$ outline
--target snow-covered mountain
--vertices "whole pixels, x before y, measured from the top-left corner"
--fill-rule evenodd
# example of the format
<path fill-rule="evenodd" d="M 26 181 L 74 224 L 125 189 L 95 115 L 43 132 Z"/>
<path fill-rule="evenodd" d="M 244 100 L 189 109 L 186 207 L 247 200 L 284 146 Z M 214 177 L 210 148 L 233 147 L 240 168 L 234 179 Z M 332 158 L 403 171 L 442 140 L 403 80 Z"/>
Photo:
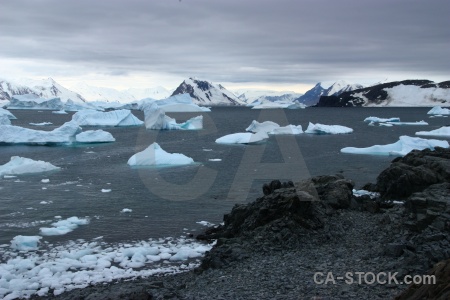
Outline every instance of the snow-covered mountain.
<path fill-rule="evenodd" d="M 336 82 L 328 88 L 326 90 L 319 81 L 312 89 L 308 91 L 303 95 L 295 100 L 308 106 L 316 105 L 318 103 L 321 96 L 336 96 L 348 91 L 351 91 L 357 89 L 363 88 L 363 86 L 359 84 L 352 84 L 348 83 L 342 80 Z"/>
<path fill-rule="evenodd" d="M 444 105 L 450 105 L 450 81 L 438 83 L 428 80 L 405 80 L 403 81 L 397 81 L 380 84 L 352 91 L 348 91 L 336 96 L 322 96 L 317 106 L 342 107 L 360 106 L 399 107 L 407 107 Z"/>
<path fill-rule="evenodd" d="M 154 88 L 130 88 L 126 90 L 118 90 L 111 88 L 91 86 L 85 83 L 81 83 L 74 86 L 73 88 L 87 100 L 92 101 L 114 102 L 127 103 L 137 101 L 146 98 L 150 98 L 158 100 L 166 98 L 170 96 L 171 92 L 163 87 L 159 86 Z"/>
<path fill-rule="evenodd" d="M 6 80 L 0 80 L 0 100 L 11 100 L 12 96 L 19 95 L 32 94 L 44 99 L 60 98 L 64 102 L 70 100 L 75 103 L 86 103 L 85 99 L 79 94 L 69 90 L 56 82 L 51 78 L 41 80 L 33 80 L 23 79 L 19 81 L 14 82 Z"/>
<path fill-rule="evenodd" d="M 246 104 L 242 101 L 231 92 L 226 89 L 221 85 L 202 80 L 199 80 L 195 78 L 188 78 L 181 83 L 175 90 L 172 94 L 172 96 L 180 94 L 187 93 L 193 98 L 195 104 L 206 106 L 233 105 L 241 105 Z"/>
<path fill-rule="evenodd" d="M 292 91 L 284 91 L 262 90 L 251 89 L 247 90 L 233 90 L 234 94 L 243 102 L 250 104 L 256 101 L 263 102 L 293 101 L 302 95 L 301 93 L 296 93 Z"/>

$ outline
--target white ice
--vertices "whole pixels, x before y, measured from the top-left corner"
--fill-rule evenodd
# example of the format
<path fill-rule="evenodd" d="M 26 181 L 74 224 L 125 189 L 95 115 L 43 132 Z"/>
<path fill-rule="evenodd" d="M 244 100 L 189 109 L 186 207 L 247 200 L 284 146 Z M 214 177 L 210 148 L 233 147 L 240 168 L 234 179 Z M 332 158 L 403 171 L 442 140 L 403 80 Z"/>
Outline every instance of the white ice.
<path fill-rule="evenodd" d="M 121 210 L 121 213 L 131 213 L 132 211 L 132 209 L 126 208 L 125 208 Z"/>
<path fill-rule="evenodd" d="M 139 126 L 143 124 L 143 122 L 133 115 L 131 111 L 123 109 L 124 110 L 117 110 L 106 112 L 101 112 L 93 110 L 83 110 L 79 111 L 72 116 L 72 120 L 81 126 L 85 125 L 92 126 Z"/>
<path fill-rule="evenodd" d="M 3 125 L 11 125 L 11 122 L 7 115 L 1 115 L 0 113 L 0 126 Z"/>
<path fill-rule="evenodd" d="M 190 119 L 183 123 L 178 124 L 175 119 L 166 116 L 164 111 L 155 103 L 151 103 L 151 104 L 144 106 L 143 109 L 145 117 L 145 125 L 147 129 L 158 130 L 198 130 L 203 128 L 203 116 L 198 116 Z"/>
<path fill-rule="evenodd" d="M 74 216 L 63 220 L 62 220 L 52 223 L 52 227 L 41 227 L 40 229 L 40 233 L 45 236 L 62 235 L 66 234 L 72 231 L 78 227 L 80 225 L 85 225 L 89 223 L 89 219 L 85 218 L 79 218 L 75 216 Z"/>
<path fill-rule="evenodd" d="M 147 166 L 154 165 L 152 166 L 173 165 L 185 165 L 194 163 L 194 160 L 191 158 L 179 153 L 169 153 L 163 150 L 158 143 L 153 143 L 143 151 L 137 153 L 130 158 L 127 163 L 131 166 Z"/>
<path fill-rule="evenodd" d="M 429 125 L 428 123 L 422 120 L 423 121 L 411 122 L 386 122 L 387 124 L 396 125 L 408 125 L 417 126 L 415 125 L 420 126 Z"/>
<path fill-rule="evenodd" d="M 55 110 L 57 111 L 52 111 L 53 114 L 69 114 L 64 110 Z"/>
<path fill-rule="evenodd" d="M 11 112 L 7 110 L 0 107 L 0 116 L 4 115 L 8 117 L 8 119 L 12 120 L 13 119 L 17 119 Z"/>
<path fill-rule="evenodd" d="M 22 251 L 36 250 L 39 248 L 38 245 L 39 241 L 43 238 L 40 236 L 25 236 L 19 235 L 14 237 L 11 241 L 11 248 Z M 1 270 L 0 268 L 0 275 L 2 275 Z M 0 288 L 1 290 L 1 286 L 0 284 Z"/>
<path fill-rule="evenodd" d="M 257 143 L 266 140 L 269 136 L 263 131 L 256 133 L 244 132 L 246 133 L 237 133 L 226 135 L 215 140 L 217 141 L 214 142 L 221 144 L 246 144 Z"/>
<path fill-rule="evenodd" d="M 318 123 L 314 124 L 310 122 L 307 129 L 306 128 L 305 133 L 312 134 L 348 134 L 353 132 L 353 129 L 344 126 L 338 125 L 326 125 L 320 124 Z"/>
<path fill-rule="evenodd" d="M 51 131 L 47 131 L 37 130 L 25 128 L 18 126 L 8 125 L 4 125 L 0 126 L 0 142 L 7 143 L 20 143 L 35 144 L 58 143 L 71 143 L 74 139 L 75 135 L 81 132 L 81 129 L 76 122 L 71 121 L 63 124 L 62 126 Z"/>
<path fill-rule="evenodd" d="M 269 132 L 267 133 L 270 135 L 296 135 L 301 134 L 303 133 L 302 126 L 300 125 L 287 125 L 287 126 L 276 128 Z"/>
<path fill-rule="evenodd" d="M 442 127 L 434 130 L 428 131 L 420 131 L 415 133 L 416 135 L 423 136 L 435 136 L 450 137 L 450 127 L 448 126 L 444 126 Z"/>
<path fill-rule="evenodd" d="M 246 131 L 256 133 L 261 131 L 266 133 L 270 132 L 275 129 L 280 127 L 280 125 L 274 122 L 270 121 L 265 121 L 261 123 L 255 120 L 253 120 L 251 124 L 245 129 Z"/>
<path fill-rule="evenodd" d="M 111 189 L 101 189 L 101 192 L 106 193 L 108 193 L 112 191 Z"/>
<path fill-rule="evenodd" d="M 359 190 L 353 189 L 352 192 L 355 197 L 359 197 L 364 195 L 368 195 L 371 199 L 376 198 L 380 196 L 380 194 L 375 192 L 370 192 L 366 190 Z"/>
<path fill-rule="evenodd" d="M 9 162 L 3 165 L 0 165 L 0 176 L 7 175 L 15 175 L 37 173 L 59 170 L 60 168 L 55 166 L 50 163 L 38 160 L 34 160 L 27 158 L 16 156 L 12 156 Z"/>
<path fill-rule="evenodd" d="M 58 98 L 45 99 L 33 94 L 26 94 L 22 95 L 14 95 L 10 101 L 10 103 L 7 107 L 10 109 L 30 109 L 37 110 L 35 109 L 44 110 L 58 110 L 63 109 L 64 103 Z"/>
<path fill-rule="evenodd" d="M 256 103 L 252 105 L 252 109 L 303 109 L 307 107 L 301 103 L 297 102 L 272 102 L 268 102 Z"/>
<path fill-rule="evenodd" d="M 210 112 L 211 110 L 205 107 L 201 107 L 195 104 L 189 94 L 185 93 L 186 94 L 180 94 L 169 97 L 165 99 L 160 100 L 146 99 L 141 100 L 140 106 L 145 107 L 146 105 L 150 105 L 154 103 L 160 107 L 162 111 L 167 112 Z"/>
<path fill-rule="evenodd" d="M 449 144 L 447 141 L 439 140 L 416 138 L 418 137 L 401 136 L 398 141 L 392 144 L 382 145 L 375 145 L 370 147 L 362 148 L 350 147 L 342 148 L 341 151 L 343 153 L 360 154 L 379 155 L 392 155 L 403 156 L 407 154 L 411 151 L 416 149 L 417 150 L 429 149 L 434 150 L 435 147 L 449 148 Z"/>
<path fill-rule="evenodd" d="M 431 110 L 427 112 L 427 114 L 436 115 L 450 115 L 450 109 L 446 108 L 442 108 L 441 106 L 436 106 L 431 109 Z"/>
<path fill-rule="evenodd" d="M 368 122 L 368 123 L 372 122 L 375 123 L 392 122 L 400 122 L 400 118 L 396 117 L 386 118 L 380 118 L 371 116 L 364 119 L 364 122 Z"/>
<path fill-rule="evenodd" d="M 51 125 L 54 123 L 50 122 L 43 122 L 39 123 L 29 123 L 30 125 L 37 126 L 42 126 Z"/>
<path fill-rule="evenodd" d="M 116 140 L 115 139 L 112 135 L 112 134 L 103 130 L 89 130 L 80 133 L 75 136 L 76 141 L 82 143 L 96 143 L 113 142 Z"/>

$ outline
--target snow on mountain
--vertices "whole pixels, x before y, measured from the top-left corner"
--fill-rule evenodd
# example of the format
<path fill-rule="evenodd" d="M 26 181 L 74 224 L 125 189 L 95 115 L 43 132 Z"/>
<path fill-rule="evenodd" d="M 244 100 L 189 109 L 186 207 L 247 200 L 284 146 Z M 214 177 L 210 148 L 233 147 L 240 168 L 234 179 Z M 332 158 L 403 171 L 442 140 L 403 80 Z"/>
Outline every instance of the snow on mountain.
<path fill-rule="evenodd" d="M 248 90 L 234 90 L 235 95 L 242 101 L 248 104 L 258 101 L 263 102 L 268 101 L 272 102 L 281 101 L 292 101 L 297 98 L 301 96 L 302 94 L 291 91 L 282 91 L 262 90 L 250 89 Z"/>
<path fill-rule="evenodd" d="M 316 104 L 324 93 L 325 91 L 325 87 L 324 89 L 319 81 L 312 89 L 311 89 L 306 92 L 306 93 L 295 100 L 307 106 L 311 106 Z"/>
<path fill-rule="evenodd" d="M 31 93 L 43 98 L 49 99 L 54 98 L 60 98 L 62 102 L 67 102 L 69 99 L 75 103 L 82 103 L 86 102 L 85 98 L 79 94 L 68 89 L 64 87 L 55 81 L 51 78 L 41 80 L 31 80 L 25 79 L 20 82 L 23 86 L 29 87 L 32 91 Z"/>
<path fill-rule="evenodd" d="M 239 99 L 236 95 L 224 88 L 222 85 L 196 79 L 197 78 L 188 78 L 181 83 L 175 90 L 172 94 L 172 96 L 179 94 L 188 93 L 193 99 L 195 104 L 207 106 L 229 105 L 241 105 L 246 104 Z"/>
<path fill-rule="evenodd" d="M 396 107 L 411 107 L 424 106 L 449 105 L 450 101 L 450 81 L 435 83 L 429 80 L 406 80 L 402 81 L 390 82 L 351 91 L 345 92 L 337 96 L 333 96 L 321 97 L 318 106 L 342 107 L 355 106 Z"/>
<path fill-rule="evenodd" d="M 359 84 L 352 84 L 348 83 L 343 80 L 339 80 L 329 87 L 330 88 L 325 89 L 320 82 L 315 85 L 312 89 L 308 91 L 303 95 L 295 100 L 308 106 L 316 105 L 318 103 L 321 96 L 336 96 L 348 91 L 352 91 L 358 89 L 363 88 L 363 86 Z"/>
<path fill-rule="evenodd" d="M 16 95 L 31 94 L 35 94 L 33 90 L 30 88 L 26 86 L 9 81 L 4 79 L 0 79 L 0 101 L 2 101 L 2 103 L 7 103 L 5 102 L 11 100 L 12 96 Z"/>
<path fill-rule="evenodd" d="M 334 95 L 336 96 L 341 94 L 344 92 L 351 91 L 365 87 L 359 84 L 352 84 L 348 83 L 343 80 L 339 80 L 332 85 L 327 89 L 325 91 L 323 95 L 326 96 L 330 96 Z"/>
<path fill-rule="evenodd" d="M 171 92 L 163 87 L 159 86 L 152 88 L 130 88 L 126 90 L 118 90 L 111 88 L 91 86 L 85 83 L 81 83 L 74 86 L 74 89 L 80 94 L 88 101 L 116 102 L 123 103 L 128 103 L 140 100 L 146 98 L 150 98 L 158 100 L 166 98 L 170 96 Z"/>

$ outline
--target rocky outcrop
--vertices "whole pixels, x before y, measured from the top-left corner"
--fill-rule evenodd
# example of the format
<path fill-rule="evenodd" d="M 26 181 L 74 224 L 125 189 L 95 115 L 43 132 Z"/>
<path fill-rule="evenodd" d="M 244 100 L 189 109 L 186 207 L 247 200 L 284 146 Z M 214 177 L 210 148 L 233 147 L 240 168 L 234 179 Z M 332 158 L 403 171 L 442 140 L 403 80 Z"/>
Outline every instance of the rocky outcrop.
<path fill-rule="evenodd" d="M 422 191 L 430 185 L 441 183 L 450 182 L 450 149 L 446 149 L 438 147 L 434 150 L 427 149 L 422 151 L 411 151 L 408 155 L 394 159 L 389 167 L 379 174 L 374 189 L 381 194 L 381 198 L 395 200 L 406 199 L 413 193 Z"/>

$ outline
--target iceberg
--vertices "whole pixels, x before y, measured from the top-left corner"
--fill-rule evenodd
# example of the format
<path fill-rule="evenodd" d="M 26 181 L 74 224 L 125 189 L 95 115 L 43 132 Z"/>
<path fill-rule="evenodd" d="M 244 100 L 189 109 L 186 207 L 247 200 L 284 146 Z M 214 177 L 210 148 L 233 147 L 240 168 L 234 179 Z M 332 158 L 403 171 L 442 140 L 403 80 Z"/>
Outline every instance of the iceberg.
<path fill-rule="evenodd" d="M 37 110 L 35 109 L 42 110 L 62 110 L 64 105 L 60 98 L 54 98 L 48 99 L 42 98 L 34 94 L 24 94 L 22 95 L 15 95 L 11 98 L 10 103 L 7 107 L 9 109 L 32 109 Z"/>
<path fill-rule="evenodd" d="M 450 127 L 448 126 L 444 126 L 442 127 L 434 130 L 428 131 L 420 131 L 415 133 L 416 135 L 423 136 L 435 136 L 450 137 Z"/>
<path fill-rule="evenodd" d="M 387 124 L 396 125 L 414 125 L 412 126 L 418 125 L 420 126 L 425 125 L 429 125 L 428 123 L 422 120 L 423 121 L 411 122 L 386 122 Z"/>
<path fill-rule="evenodd" d="M 99 143 L 110 142 L 114 142 L 115 140 L 111 133 L 101 130 L 87 130 L 89 131 L 82 132 L 78 134 L 75 136 L 75 140 L 80 143 Z"/>
<path fill-rule="evenodd" d="M 429 149 L 434 150 L 435 147 L 449 148 L 449 142 L 441 140 L 425 139 L 413 137 L 405 136 L 400 136 L 399 140 L 396 143 L 384 145 L 376 145 L 369 147 L 363 148 L 347 147 L 340 150 L 343 153 L 358 154 L 381 155 L 392 155 L 403 156 L 407 154 L 413 150 L 418 150 Z"/>
<path fill-rule="evenodd" d="M 89 223 L 89 219 L 87 219 L 79 218 L 74 216 L 63 220 L 62 220 L 52 223 L 52 227 L 41 227 L 40 229 L 40 233 L 47 236 L 62 235 L 66 234 L 72 231 L 78 227 L 80 225 L 85 225 Z"/>
<path fill-rule="evenodd" d="M 165 112 L 210 112 L 211 110 L 205 107 L 201 107 L 193 103 L 191 96 L 188 93 L 175 95 L 161 100 L 145 99 L 144 98 L 142 103 L 148 103 L 146 105 L 153 103 L 157 105 Z M 150 100 L 152 102 L 147 102 Z"/>
<path fill-rule="evenodd" d="M 12 156 L 9 162 L 3 165 L 0 165 L 0 176 L 7 175 L 13 175 L 28 174 L 59 170 L 60 168 L 53 165 L 51 163 L 38 160 L 37 161 L 32 159 L 16 156 Z"/>
<path fill-rule="evenodd" d="M 265 140 L 269 138 L 269 137 L 266 132 L 262 131 L 255 133 L 246 132 L 244 133 L 237 133 L 226 135 L 215 140 L 216 143 L 223 144 L 246 144 L 257 143 Z"/>
<path fill-rule="evenodd" d="M 38 249 L 38 244 L 40 240 L 43 237 L 39 236 L 25 236 L 19 235 L 14 237 L 11 241 L 11 248 L 21 251 L 39 250 Z"/>
<path fill-rule="evenodd" d="M 203 128 L 203 116 L 198 116 L 190 119 L 183 123 L 178 124 L 175 119 L 169 117 L 165 115 L 165 112 L 155 103 L 151 103 L 153 104 L 147 105 L 143 108 L 145 117 L 145 125 L 147 129 L 158 130 L 198 130 Z"/>
<path fill-rule="evenodd" d="M 73 111 L 92 110 L 103 111 L 103 108 L 97 106 L 91 103 L 85 102 L 75 102 L 70 99 L 68 99 L 64 105 L 63 108 L 63 110 L 68 111 L 75 112 Z"/>
<path fill-rule="evenodd" d="M 371 123 L 371 122 L 376 123 L 393 122 L 400 122 L 400 118 L 396 117 L 388 118 L 380 118 L 371 116 L 364 119 L 364 122 Z"/>
<path fill-rule="evenodd" d="M 0 143 L 14 143 L 37 144 L 62 143 L 69 143 L 73 142 L 75 135 L 81 132 L 81 129 L 76 122 L 71 121 L 63 124 L 62 126 L 51 131 L 47 131 L 37 130 L 25 128 L 18 126 L 8 125 L 4 125 L 0 126 Z"/>
<path fill-rule="evenodd" d="M 179 153 L 169 153 L 163 150 L 158 143 L 153 143 L 144 150 L 135 154 L 128 160 L 127 164 L 131 166 L 145 166 L 178 165 L 182 165 L 193 164 L 194 160 L 191 158 Z"/>
<path fill-rule="evenodd" d="M 79 111 L 72 116 L 72 120 L 81 126 L 85 125 L 90 126 L 139 126 L 143 124 L 143 122 L 133 115 L 130 110 L 118 110 L 106 112 L 101 112 L 93 110 L 83 110 Z"/>
<path fill-rule="evenodd" d="M 261 123 L 255 120 L 253 120 L 251 124 L 246 128 L 246 131 L 257 133 L 258 132 L 265 132 L 267 133 L 272 131 L 275 129 L 280 127 L 280 125 L 274 122 L 270 121 L 266 121 Z"/>
<path fill-rule="evenodd" d="M 450 115 L 450 109 L 444 108 L 443 108 L 440 106 L 436 106 L 431 109 L 431 110 L 427 112 L 427 114 L 438 115 Z"/>
<path fill-rule="evenodd" d="M 7 115 L 1 115 L 0 113 L 0 125 L 11 125 L 11 122 Z"/>
<path fill-rule="evenodd" d="M 13 119 L 17 119 L 11 112 L 7 110 L 0 107 L 0 116 L 5 116 L 9 119 L 11 120 Z"/>
<path fill-rule="evenodd" d="M 305 133 L 312 134 L 348 134 L 353 132 L 353 129 L 344 126 L 338 125 L 326 125 L 320 124 L 318 123 L 314 124 L 310 122 L 305 132 Z"/>
<path fill-rule="evenodd" d="M 287 125 L 287 126 L 275 128 L 271 131 L 267 133 L 270 135 L 296 135 L 301 134 L 303 133 L 302 126 L 300 125 L 294 126 L 296 125 Z"/>

